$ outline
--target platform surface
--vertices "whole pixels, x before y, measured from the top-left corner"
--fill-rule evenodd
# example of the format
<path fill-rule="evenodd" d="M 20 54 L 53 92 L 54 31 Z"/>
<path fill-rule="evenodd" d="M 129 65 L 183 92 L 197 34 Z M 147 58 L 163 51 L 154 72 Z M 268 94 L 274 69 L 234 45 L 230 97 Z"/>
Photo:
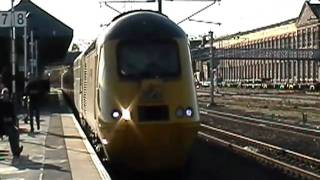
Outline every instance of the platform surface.
<path fill-rule="evenodd" d="M 19 120 L 20 142 L 24 147 L 22 152 L 20 158 L 13 158 L 7 136 L 0 140 L 0 180 L 10 179 L 41 180 L 57 179 L 66 180 L 83 180 L 110 179 L 109 175 L 100 162 L 93 149 L 90 145 L 74 116 L 71 110 L 67 105 L 60 90 L 52 90 L 48 96 L 44 98 L 44 102 L 40 112 L 40 130 L 35 129 L 35 133 L 30 133 L 30 125 L 25 123 L 23 120 L 26 114 L 21 109 L 17 115 Z"/>

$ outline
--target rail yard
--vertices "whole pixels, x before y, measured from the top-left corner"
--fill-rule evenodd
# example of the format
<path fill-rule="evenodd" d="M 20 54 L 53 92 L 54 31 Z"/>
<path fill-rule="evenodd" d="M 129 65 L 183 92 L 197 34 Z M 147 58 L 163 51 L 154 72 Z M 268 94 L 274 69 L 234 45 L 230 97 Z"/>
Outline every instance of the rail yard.
<path fill-rule="evenodd" d="M 232 89 L 225 88 L 218 90 L 219 94 L 215 94 L 215 105 L 212 109 L 205 106 L 210 102 L 210 91 L 207 89 L 198 89 L 198 99 L 200 107 L 201 120 L 202 124 L 199 134 L 202 137 L 220 144 L 235 151 L 244 156 L 253 158 L 265 165 L 274 167 L 295 178 L 315 179 L 319 178 L 320 153 L 316 150 L 320 148 L 320 136 L 319 115 L 318 111 L 319 107 L 319 97 L 317 94 L 307 95 L 303 92 L 281 91 L 250 90 L 243 89 L 236 92 Z M 302 110 L 301 113 L 294 114 L 298 109 Z"/>

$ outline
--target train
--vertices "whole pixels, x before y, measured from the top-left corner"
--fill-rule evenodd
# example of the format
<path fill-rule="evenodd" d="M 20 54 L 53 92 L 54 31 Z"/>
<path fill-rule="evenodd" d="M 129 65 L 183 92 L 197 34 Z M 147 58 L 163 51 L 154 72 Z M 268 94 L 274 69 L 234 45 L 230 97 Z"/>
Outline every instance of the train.
<path fill-rule="evenodd" d="M 103 33 L 98 36 L 90 46 L 75 59 L 72 67 L 67 67 L 62 71 L 62 89 L 72 101 L 78 114 L 80 123 L 86 130 L 93 142 L 94 147 L 107 164 L 114 164 L 138 170 L 159 170 L 183 168 L 187 162 L 188 156 L 197 136 L 200 125 L 199 118 L 199 113 L 192 69 L 189 44 L 185 32 L 165 15 L 155 11 L 147 10 L 135 10 L 121 14 L 113 19 L 106 28 Z"/>

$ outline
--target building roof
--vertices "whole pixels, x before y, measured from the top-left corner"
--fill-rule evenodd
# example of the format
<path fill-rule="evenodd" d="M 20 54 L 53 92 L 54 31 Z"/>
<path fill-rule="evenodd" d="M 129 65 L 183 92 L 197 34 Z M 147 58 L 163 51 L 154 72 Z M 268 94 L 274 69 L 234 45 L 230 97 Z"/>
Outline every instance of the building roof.
<path fill-rule="evenodd" d="M 30 0 L 22 0 L 14 7 L 16 11 L 26 11 L 28 15 L 27 20 L 28 42 L 30 42 L 30 33 L 32 30 L 34 35 L 34 39 L 38 44 L 38 57 L 40 66 L 44 66 L 46 63 L 58 60 L 60 60 L 65 57 L 73 37 L 73 29 L 68 26 L 35 4 Z M 0 59 L 3 61 L 9 61 L 10 57 L 10 28 L 0 28 Z M 23 56 L 23 35 L 24 31 L 23 28 L 16 28 L 16 50 L 18 55 Z M 0 65 L 7 63 L 0 62 Z"/>
<path fill-rule="evenodd" d="M 215 41 L 224 40 L 229 39 L 233 37 L 240 36 L 247 34 L 248 34 L 260 31 L 272 28 L 285 25 L 294 23 L 296 22 L 298 18 L 297 17 L 295 18 L 289 19 L 281 22 L 265 26 L 261 27 L 246 31 L 240 32 L 239 32 L 232 34 L 220 37 L 215 39 Z"/>
<path fill-rule="evenodd" d="M 69 52 L 67 53 L 65 59 L 64 57 L 64 61 L 63 64 L 66 65 L 73 65 L 74 60 L 83 52 L 80 51 L 72 51 L 74 52 Z"/>
<path fill-rule="evenodd" d="M 313 12 L 317 17 L 318 19 L 320 16 L 320 4 L 310 4 L 310 2 L 306 2 L 310 7 Z"/>
<path fill-rule="evenodd" d="M 312 4 L 308 1 L 307 0 L 304 4 L 298 17 L 293 18 L 277 23 L 261 27 L 246 31 L 240 32 L 220 37 L 215 39 L 214 41 L 226 40 L 237 36 L 240 36 L 256 32 L 272 28 L 276 27 L 290 24 L 295 23 L 298 21 L 302 14 L 305 7 L 308 6 L 309 6 L 312 11 L 315 15 L 318 20 L 320 17 L 320 4 Z"/>

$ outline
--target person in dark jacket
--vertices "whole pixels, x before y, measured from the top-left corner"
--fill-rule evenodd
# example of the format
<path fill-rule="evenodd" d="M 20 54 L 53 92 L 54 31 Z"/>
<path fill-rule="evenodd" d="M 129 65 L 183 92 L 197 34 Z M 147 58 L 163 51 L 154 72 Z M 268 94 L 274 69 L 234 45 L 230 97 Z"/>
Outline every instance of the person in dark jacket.
<path fill-rule="evenodd" d="M 49 90 L 50 88 L 47 80 L 35 79 L 35 80 L 31 80 L 27 85 L 26 90 L 26 94 L 28 97 L 28 101 L 29 101 L 28 105 L 30 121 L 30 126 L 31 132 L 34 132 L 33 121 L 34 117 L 36 118 L 37 128 L 39 131 L 40 127 L 40 112 L 39 107 L 40 109 L 41 102 L 45 95 Z"/>
<path fill-rule="evenodd" d="M 9 92 L 7 88 L 3 88 L 1 92 L 0 107 L 0 136 L 5 135 L 9 136 L 9 140 L 11 151 L 14 157 L 19 157 L 24 147 L 19 145 L 20 137 L 18 129 L 16 126 L 16 121 L 15 123 L 16 118 L 14 110 L 14 106 L 12 102 L 10 102 Z"/>
<path fill-rule="evenodd" d="M 28 102 L 28 106 L 30 121 L 30 131 L 33 132 L 34 132 L 34 128 L 33 124 L 34 120 L 34 116 L 36 118 L 37 128 L 39 131 L 40 127 L 40 113 L 39 108 L 40 98 L 40 94 L 38 89 L 34 87 L 31 87 L 31 86 L 30 82 L 27 87 Z"/>

